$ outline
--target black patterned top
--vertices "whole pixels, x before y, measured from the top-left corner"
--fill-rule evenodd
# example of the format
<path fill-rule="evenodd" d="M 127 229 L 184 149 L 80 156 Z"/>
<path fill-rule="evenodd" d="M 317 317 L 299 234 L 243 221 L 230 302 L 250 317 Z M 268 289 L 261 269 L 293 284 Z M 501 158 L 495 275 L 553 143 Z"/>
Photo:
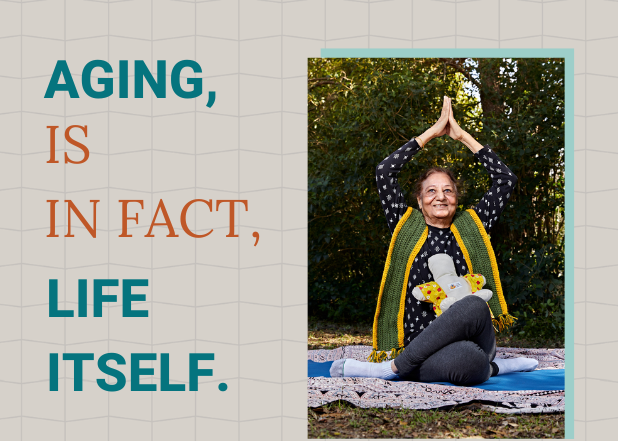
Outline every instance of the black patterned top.
<path fill-rule="evenodd" d="M 468 273 L 467 265 L 458 244 L 449 228 L 440 228 L 428 225 L 428 237 L 414 261 L 410 271 L 404 319 L 404 341 L 406 345 L 428 326 L 436 316 L 431 303 L 418 301 L 412 294 L 413 287 L 433 281 L 428 266 L 428 258 L 439 253 L 446 253 L 453 258 L 458 275 L 464 275 Z M 399 220 L 407 210 L 408 206 L 397 177 L 402 168 L 420 149 L 416 141 L 412 140 L 384 159 L 376 168 L 376 180 L 380 199 L 390 231 L 393 233 Z M 498 219 L 512 193 L 518 179 L 490 147 L 486 146 L 475 154 L 476 159 L 485 167 L 492 180 L 492 185 L 474 208 L 488 233 Z"/>

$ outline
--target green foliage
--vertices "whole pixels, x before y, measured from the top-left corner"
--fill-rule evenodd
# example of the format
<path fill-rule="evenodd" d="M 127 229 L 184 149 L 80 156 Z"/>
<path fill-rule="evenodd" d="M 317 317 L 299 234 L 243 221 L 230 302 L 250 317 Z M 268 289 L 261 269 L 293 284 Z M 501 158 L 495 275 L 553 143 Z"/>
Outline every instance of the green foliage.
<path fill-rule="evenodd" d="M 536 338 L 548 340 L 559 338 L 564 346 L 564 331 L 565 307 L 563 298 L 559 298 L 553 300 L 549 299 L 545 301 L 535 299 L 531 303 L 522 305 L 518 312 L 520 323 L 517 327 L 519 336 L 526 336 L 531 335 Z"/>
<path fill-rule="evenodd" d="M 443 95 L 454 97 L 454 114 L 460 125 L 482 143 L 490 144 L 519 178 L 518 186 L 492 235 L 510 308 L 520 319 L 517 326 L 525 332 L 534 332 L 534 321 L 526 318 L 542 311 L 557 311 L 563 302 L 564 186 L 564 97 L 563 64 L 561 60 L 535 59 L 514 60 L 388 59 L 310 59 L 309 63 L 308 98 L 309 126 L 309 311 L 312 316 L 343 321 L 372 321 L 390 237 L 375 186 L 375 168 L 382 159 L 433 124 L 439 116 Z M 489 176 L 464 145 L 444 137 L 434 140 L 405 167 L 399 178 L 400 185 L 409 196 L 412 184 L 423 169 L 434 165 L 450 167 L 462 184 L 461 210 L 473 206 L 490 186 Z"/>
<path fill-rule="evenodd" d="M 518 319 L 514 331 L 523 337 L 551 340 L 564 339 L 564 279 L 563 275 L 564 261 L 564 247 L 548 244 L 528 255 L 511 249 L 502 254 L 501 276 L 502 282 L 505 288 L 506 300 Z"/>

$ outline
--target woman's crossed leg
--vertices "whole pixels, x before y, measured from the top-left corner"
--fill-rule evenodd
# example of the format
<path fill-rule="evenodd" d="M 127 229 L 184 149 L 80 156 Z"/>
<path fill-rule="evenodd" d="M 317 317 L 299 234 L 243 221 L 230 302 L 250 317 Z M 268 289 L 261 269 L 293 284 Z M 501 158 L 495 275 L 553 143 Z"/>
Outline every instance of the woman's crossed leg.
<path fill-rule="evenodd" d="M 473 295 L 459 301 L 441 315 L 424 331 L 413 340 L 395 360 L 379 363 L 361 362 L 349 359 L 335 361 L 331 368 L 331 377 L 372 377 L 390 380 L 398 377 L 405 380 L 426 382 L 445 381 L 460 385 L 469 385 L 482 383 L 491 376 L 510 372 L 536 369 L 537 360 L 521 358 L 503 360 L 495 359 L 496 343 L 489 309 L 483 300 Z"/>

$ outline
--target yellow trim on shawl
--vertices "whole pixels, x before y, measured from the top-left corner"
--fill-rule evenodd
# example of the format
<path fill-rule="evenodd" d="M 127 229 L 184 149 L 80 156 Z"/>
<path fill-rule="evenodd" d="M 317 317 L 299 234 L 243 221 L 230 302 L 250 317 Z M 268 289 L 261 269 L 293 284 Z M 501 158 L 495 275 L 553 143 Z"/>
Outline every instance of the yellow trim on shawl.
<path fill-rule="evenodd" d="M 457 228 L 454 223 L 452 223 L 450 228 L 454 235 L 456 240 L 459 245 L 462 252 L 470 273 L 473 273 L 473 268 L 471 260 L 468 252 Z"/>
<path fill-rule="evenodd" d="M 406 266 L 405 275 L 400 302 L 397 324 L 398 328 L 398 342 L 400 348 L 404 346 L 404 326 L 403 326 L 405 310 L 405 303 L 407 292 L 407 286 L 412 265 L 416 256 L 422 247 L 426 240 L 428 235 L 428 227 L 426 226 L 419 240 L 416 244 L 411 253 Z"/>
<path fill-rule="evenodd" d="M 378 320 L 383 292 L 384 287 L 390 264 L 395 242 L 402 227 L 410 216 L 414 208 L 409 207 L 397 224 L 390 243 L 382 279 L 381 282 L 374 322 L 373 331 L 373 347 L 377 349 Z"/>
<path fill-rule="evenodd" d="M 495 256 L 490 240 L 481 221 L 476 213 L 472 208 L 465 211 L 468 211 L 477 226 L 482 237 L 489 255 L 493 274 L 499 301 L 502 309 L 502 315 L 507 316 L 508 318 L 507 306 L 504 297 Z"/>

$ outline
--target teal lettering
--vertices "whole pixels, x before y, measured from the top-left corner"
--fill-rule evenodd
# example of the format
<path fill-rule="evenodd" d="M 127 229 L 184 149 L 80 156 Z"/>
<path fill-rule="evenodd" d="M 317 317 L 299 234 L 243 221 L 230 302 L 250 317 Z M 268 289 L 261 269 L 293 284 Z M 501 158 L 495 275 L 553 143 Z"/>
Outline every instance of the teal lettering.
<path fill-rule="evenodd" d="M 87 317 L 87 280 L 83 279 L 78 279 L 78 317 Z"/>
<path fill-rule="evenodd" d="M 198 380 L 200 376 L 213 376 L 213 369 L 198 369 L 198 362 L 201 360 L 214 360 L 214 353 L 189 353 L 189 365 L 190 391 L 198 391 Z"/>
<path fill-rule="evenodd" d="M 128 60 L 119 60 L 119 98 L 128 98 Z"/>
<path fill-rule="evenodd" d="M 148 310 L 132 310 L 131 305 L 132 301 L 146 301 L 146 294 L 131 294 L 131 288 L 134 286 L 148 286 L 148 279 L 123 279 L 123 303 L 122 307 L 123 311 L 123 317 L 148 317 Z"/>
<path fill-rule="evenodd" d="M 98 366 L 100 371 L 105 374 L 113 377 L 116 379 L 116 383 L 112 385 L 108 383 L 103 379 L 97 379 L 97 383 L 101 389 L 110 392 L 115 392 L 120 390 L 126 385 L 126 379 L 123 373 L 115 369 L 108 366 L 107 363 L 110 359 L 114 361 L 119 365 L 125 365 L 126 363 L 125 359 L 120 354 L 114 353 L 108 353 L 101 356 L 98 361 Z"/>
<path fill-rule="evenodd" d="M 113 71 L 108 62 L 101 60 L 94 60 L 87 63 L 82 72 L 82 86 L 85 93 L 92 98 L 98 99 L 107 98 L 113 94 L 113 78 L 100 78 L 96 81 L 104 87 L 103 91 L 97 91 L 92 88 L 91 78 L 93 69 L 98 67 L 102 68 L 105 73 L 112 73 Z"/>
<path fill-rule="evenodd" d="M 187 67 L 192 69 L 194 73 L 201 73 L 202 71 L 198 63 L 192 60 L 184 60 L 179 62 L 173 67 L 171 75 L 171 82 L 174 93 L 181 98 L 187 99 L 196 98 L 202 94 L 202 78 L 187 78 L 187 83 L 194 86 L 190 91 L 183 90 L 180 84 L 180 74 L 183 68 Z"/>
<path fill-rule="evenodd" d="M 156 391 L 156 384 L 140 384 L 140 375 L 154 375 L 154 368 L 140 368 L 139 364 L 141 360 L 156 360 L 158 354 L 152 353 L 131 353 L 131 391 Z"/>
<path fill-rule="evenodd" d="M 50 391 L 58 391 L 58 353 L 50 353 Z"/>
<path fill-rule="evenodd" d="M 169 358 L 169 353 L 161 353 L 161 391 L 185 391 L 185 384 L 170 384 Z"/>
<path fill-rule="evenodd" d="M 70 360 L 74 361 L 74 391 L 83 391 L 83 360 L 94 360 L 94 353 L 64 353 L 63 356 L 63 360 Z"/>
<path fill-rule="evenodd" d="M 117 302 L 117 295 L 102 295 L 102 286 L 118 286 L 118 279 L 95 279 L 94 282 L 93 298 L 94 308 L 94 317 L 102 317 L 102 302 Z"/>
<path fill-rule="evenodd" d="M 68 91 L 71 98 L 79 98 L 77 90 L 66 61 L 64 60 L 58 60 L 55 67 L 51 78 L 44 96 L 44 98 L 53 98 L 56 91 Z M 63 76 L 65 83 L 63 84 L 59 84 L 60 76 Z"/>
<path fill-rule="evenodd" d="M 58 279 L 49 279 L 49 317 L 74 317 L 74 310 L 58 310 Z"/>
<path fill-rule="evenodd" d="M 136 98 L 143 98 L 143 82 L 144 77 L 157 98 L 166 98 L 166 60 L 157 60 L 157 79 L 156 81 L 143 60 L 136 60 L 134 68 L 135 72 L 135 89 L 134 93 Z"/>

